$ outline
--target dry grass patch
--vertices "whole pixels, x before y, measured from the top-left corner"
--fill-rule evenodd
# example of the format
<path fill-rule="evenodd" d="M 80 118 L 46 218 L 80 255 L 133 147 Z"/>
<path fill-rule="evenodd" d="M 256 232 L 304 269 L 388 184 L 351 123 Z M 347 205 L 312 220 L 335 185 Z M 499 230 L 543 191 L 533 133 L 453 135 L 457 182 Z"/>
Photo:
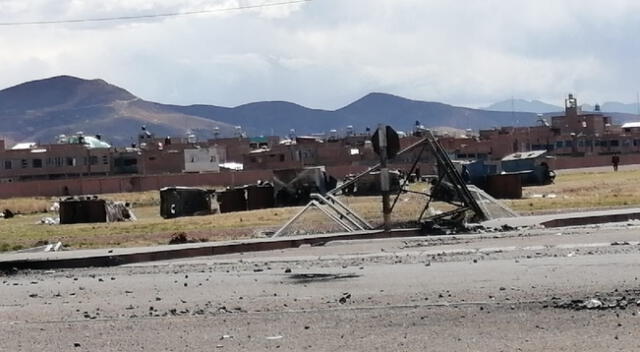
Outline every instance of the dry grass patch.
<path fill-rule="evenodd" d="M 524 199 L 504 201 L 507 205 L 520 212 L 534 212 L 564 210 L 576 210 L 600 208 L 631 207 L 640 205 L 640 190 L 637 185 L 640 178 L 640 170 L 616 171 L 603 172 L 580 172 L 561 174 L 557 177 L 555 183 L 547 186 L 526 187 L 523 191 Z M 538 198 L 534 195 L 543 195 L 546 197 Z M 552 194 L 556 197 L 548 197 Z"/>
<path fill-rule="evenodd" d="M 10 219 L 2 220 L 2 227 L 3 231 L 0 237 L 0 248 L 5 242 L 5 249 L 17 245 L 28 247 L 32 246 L 39 241 L 46 241 L 50 242 L 61 241 L 65 244 L 75 248 L 124 247 L 147 245 L 167 244 L 172 234 L 179 232 L 184 232 L 197 239 L 214 241 L 253 237 L 258 236 L 261 229 L 268 229 L 285 222 L 295 212 L 297 208 L 289 208 L 267 209 L 243 212 L 171 219 L 165 220 L 158 215 L 158 207 L 145 207 L 133 209 L 139 220 L 134 222 L 103 223 L 58 225 L 44 225 L 38 223 L 43 214 L 39 214 L 20 216 Z"/>
<path fill-rule="evenodd" d="M 7 209 L 11 210 L 14 214 L 25 214 L 44 213 L 48 212 L 54 200 L 48 197 L 36 197 L 34 198 L 20 198 L 4 199 L 0 199 L 0 211 Z"/>
<path fill-rule="evenodd" d="M 257 237 L 262 230 L 275 230 L 299 211 L 299 207 L 269 209 L 166 220 L 159 217 L 159 191 L 100 195 L 104 198 L 130 202 L 139 220 L 134 222 L 99 224 L 49 225 L 38 224 L 41 217 L 53 215 L 42 212 L 52 204 L 52 198 L 23 198 L 0 200 L 0 209 L 8 208 L 26 215 L 0 220 L 0 251 L 32 246 L 39 241 L 60 241 L 74 248 L 119 247 L 166 244 L 173 233 L 184 232 L 191 238 L 213 241 Z M 637 181 L 640 177 L 640 169 L 616 172 L 580 172 L 559 174 L 553 185 L 524 188 L 525 199 L 503 201 L 509 206 L 522 213 L 632 206 L 640 205 L 640 191 L 637 186 Z M 342 197 L 343 201 L 375 226 L 381 224 L 381 198 L 377 196 L 367 197 Z M 414 194 L 402 194 L 392 216 L 392 221 L 398 223 L 416 220 L 427 198 Z M 301 221 L 311 230 L 327 229 L 338 230 L 325 216 L 316 211 Z M 426 183 L 410 185 L 413 191 L 424 191 L 427 187 Z M 555 198 L 532 198 L 534 194 L 547 195 L 554 194 Z M 442 208 L 442 204 L 434 203 L 435 208 Z"/>

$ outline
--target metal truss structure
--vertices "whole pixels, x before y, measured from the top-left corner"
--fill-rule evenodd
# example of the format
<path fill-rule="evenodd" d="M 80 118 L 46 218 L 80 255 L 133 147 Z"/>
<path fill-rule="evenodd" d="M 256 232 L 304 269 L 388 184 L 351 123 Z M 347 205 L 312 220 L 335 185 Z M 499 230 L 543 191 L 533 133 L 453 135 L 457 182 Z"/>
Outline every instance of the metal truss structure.
<path fill-rule="evenodd" d="M 418 150 L 408 174 L 414 173 L 422 157 L 428 154 L 435 163 L 437 170 L 437 174 L 431 181 L 432 186 L 429 193 L 412 191 L 406 189 L 409 178 L 405 178 L 401 187 L 394 195 L 391 211 L 394 209 L 402 193 L 407 192 L 424 195 L 426 200 L 423 208 L 416 222 L 417 227 L 426 224 L 435 224 L 447 226 L 461 225 L 467 222 L 480 222 L 491 218 L 485 208 L 479 204 L 453 163 L 437 140 L 429 130 L 425 130 L 423 139 L 414 144 L 403 149 L 396 155 L 398 156 Z M 319 194 L 313 194 L 312 199 L 308 204 L 274 234 L 274 237 L 283 235 L 288 228 L 308 210 L 314 207 L 321 210 L 326 216 L 347 232 L 375 230 L 370 224 L 336 197 L 341 191 L 350 186 L 366 175 L 379 169 L 382 164 L 377 164 L 348 181 L 329 191 L 323 196 Z M 446 202 L 454 208 L 445 212 L 426 216 L 434 201 Z"/>

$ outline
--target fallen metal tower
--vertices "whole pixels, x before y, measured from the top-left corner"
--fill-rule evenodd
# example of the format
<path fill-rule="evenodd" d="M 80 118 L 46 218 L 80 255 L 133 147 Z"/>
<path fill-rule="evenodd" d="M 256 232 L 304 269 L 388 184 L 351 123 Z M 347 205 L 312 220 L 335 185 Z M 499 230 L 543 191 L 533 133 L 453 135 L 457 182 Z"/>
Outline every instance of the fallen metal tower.
<path fill-rule="evenodd" d="M 423 155 L 427 154 L 431 156 L 431 161 L 436 165 L 437 173 L 431 181 L 432 186 L 429 193 L 412 191 L 406 189 L 408 178 L 404 180 L 400 190 L 395 192 L 391 210 L 393 211 L 401 194 L 406 192 L 419 194 L 426 197 L 426 202 L 414 226 L 428 228 L 434 224 L 450 227 L 461 226 L 467 222 L 481 222 L 492 217 L 486 210 L 486 205 L 481 206 L 474 196 L 453 163 L 437 140 L 429 130 L 425 130 L 423 139 L 397 153 L 397 157 L 414 151 L 419 150 L 413 161 L 412 166 L 407 174 L 414 173 Z M 375 229 L 370 224 L 336 197 L 341 191 L 350 186 L 366 175 L 379 169 L 381 164 L 376 164 L 343 184 L 331 190 L 324 196 L 313 194 L 312 199 L 307 205 L 275 233 L 274 237 L 283 235 L 287 229 L 307 211 L 311 208 L 317 208 L 346 232 L 351 232 Z M 429 209 L 434 201 L 446 202 L 454 208 L 445 212 L 427 215 Z"/>

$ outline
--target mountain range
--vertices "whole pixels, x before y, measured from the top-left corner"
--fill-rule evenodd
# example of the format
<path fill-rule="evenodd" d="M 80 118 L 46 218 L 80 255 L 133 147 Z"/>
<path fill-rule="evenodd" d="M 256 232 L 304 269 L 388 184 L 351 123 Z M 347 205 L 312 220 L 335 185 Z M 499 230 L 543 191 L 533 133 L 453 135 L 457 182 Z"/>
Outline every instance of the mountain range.
<path fill-rule="evenodd" d="M 507 99 L 490 105 L 484 108 L 486 110 L 510 112 L 508 111 L 525 112 L 529 112 L 546 114 L 563 112 L 564 108 L 563 107 L 550 104 L 537 100 L 513 99 Z M 639 111 L 640 111 L 638 103 L 605 102 L 605 103 L 600 104 L 600 112 L 611 113 L 615 115 L 614 117 L 621 117 L 624 119 L 631 118 L 631 116 L 617 115 L 620 114 L 627 114 L 640 115 Z M 595 111 L 595 105 L 587 104 L 582 104 L 581 107 L 583 111 Z"/>
<path fill-rule="evenodd" d="M 542 114 L 549 113 L 560 112 L 564 110 L 562 107 L 550 104 L 537 100 L 530 100 L 532 101 L 521 99 L 510 99 L 497 102 L 492 104 L 482 109 L 494 111 L 506 111 L 504 112 L 515 111 L 523 112 L 542 113 Z"/>
<path fill-rule="evenodd" d="M 200 104 L 187 106 L 164 104 L 143 100 L 126 90 L 99 79 L 87 80 L 69 76 L 59 76 L 24 83 L 0 91 L 0 137 L 11 143 L 23 141 L 52 143 L 59 134 L 70 134 L 82 131 L 87 134 L 101 134 L 114 145 L 127 145 L 134 142 L 141 126 L 145 124 L 148 130 L 160 136 L 183 136 L 188 129 L 201 138 L 211 138 L 217 130 L 221 136 L 233 136 L 235 126 L 239 126 L 250 135 L 288 135 L 293 128 L 297 135 L 320 133 L 325 133 L 331 130 L 344 131 L 347 126 L 352 126 L 357 131 L 363 131 L 368 127 L 373 129 L 379 122 L 394 126 L 398 130 L 410 130 L 417 122 L 431 128 L 446 126 L 461 129 L 479 129 L 500 126 L 524 126 L 536 124 L 536 112 L 493 111 L 454 106 L 436 102 L 419 101 L 382 93 L 371 93 L 341 108 L 334 110 L 313 109 L 286 101 L 270 101 L 256 102 L 233 107 L 226 107 Z M 622 121 L 631 118 L 621 114 Z"/>

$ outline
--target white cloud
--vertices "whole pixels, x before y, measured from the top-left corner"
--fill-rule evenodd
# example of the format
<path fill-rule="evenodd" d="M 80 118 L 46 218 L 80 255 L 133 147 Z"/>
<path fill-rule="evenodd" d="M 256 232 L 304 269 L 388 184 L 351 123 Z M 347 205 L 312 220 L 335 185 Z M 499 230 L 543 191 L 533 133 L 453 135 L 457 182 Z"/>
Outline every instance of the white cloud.
<path fill-rule="evenodd" d="M 4 69 L 0 81 L 1 87 L 58 74 L 69 74 L 89 78 L 102 78 L 121 86 L 146 99 L 169 103 L 208 103 L 232 106 L 263 99 L 288 100 L 314 107 L 336 108 L 372 91 L 384 91 L 412 98 L 475 106 L 513 96 L 559 103 L 567 92 L 573 92 L 585 102 L 613 100 L 632 101 L 639 89 L 636 78 L 640 72 L 634 62 L 640 51 L 635 36 L 640 29 L 637 19 L 640 1 L 578 1 L 522 0 L 510 1 L 340 0 L 315 0 L 292 5 L 150 20 L 31 26 L 0 26 L 0 64 Z M 39 0 L 31 2 L 10 0 L 0 2 L 0 22 L 92 18 L 206 10 L 260 4 L 263 0 L 140 0 L 74 1 Z"/>

